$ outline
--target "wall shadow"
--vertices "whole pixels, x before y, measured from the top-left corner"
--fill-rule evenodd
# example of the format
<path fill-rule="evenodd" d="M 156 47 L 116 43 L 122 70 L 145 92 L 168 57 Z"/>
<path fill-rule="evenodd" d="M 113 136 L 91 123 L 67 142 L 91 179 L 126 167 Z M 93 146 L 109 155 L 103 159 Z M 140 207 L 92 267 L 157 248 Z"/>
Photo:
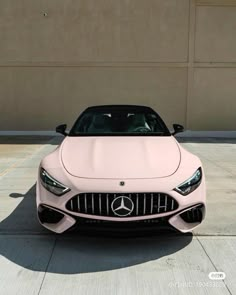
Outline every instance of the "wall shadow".
<path fill-rule="evenodd" d="M 26 136 L 16 135 L 18 136 L 5 135 L 1 135 L 0 138 L 0 144 L 2 145 L 6 144 L 8 145 L 13 144 L 17 145 L 24 144 L 22 145 L 39 144 L 50 144 L 55 145 L 60 144 L 64 137 L 59 135 L 60 136 L 41 136 L 43 135 Z"/>
<path fill-rule="evenodd" d="M 48 144 L 57 145 L 61 143 L 64 138 L 64 137 L 60 135 L 56 136 L 19 136 L 10 136 L 1 135 L 0 138 L 0 144 L 24 144 L 28 145 L 33 144 Z M 179 134 L 175 137 L 178 142 L 183 143 L 216 143 L 218 144 L 223 143 L 236 144 L 236 138 L 225 138 L 203 137 L 181 137 L 181 134 Z"/>
<path fill-rule="evenodd" d="M 177 136 L 176 135 L 176 140 L 181 143 L 198 143 L 215 144 L 213 143 L 220 144 L 236 144 L 236 138 L 223 138 L 205 137 L 181 137 L 181 135 Z"/>
<path fill-rule="evenodd" d="M 72 231 L 61 235 L 57 235 L 46 230 L 39 224 L 36 216 L 35 193 L 35 184 L 24 196 L 14 192 L 10 194 L 9 198 L 14 198 L 23 197 L 23 199 L 13 212 L 0 223 L 0 255 L 20 266 L 35 271 L 46 271 L 52 273 L 67 274 L 87 273 L 112 270 L 128 267 L 152 261 L 179 251 L 188 245 L 192 239 L 192 234 L 187 235 L 175 234 L 171 232 L 151 234 L 143 236 L 142 234 L 130 237 L 126 235 L 120 236 L 100 235 L 96 233 L 88 235 L 77 231 Z"/>

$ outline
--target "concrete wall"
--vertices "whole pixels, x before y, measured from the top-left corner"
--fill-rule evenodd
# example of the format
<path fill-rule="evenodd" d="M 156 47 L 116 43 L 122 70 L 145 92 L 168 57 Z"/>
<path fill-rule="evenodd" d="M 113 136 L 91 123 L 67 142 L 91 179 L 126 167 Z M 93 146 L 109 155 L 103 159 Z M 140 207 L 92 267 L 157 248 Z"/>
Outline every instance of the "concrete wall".
<path fill-rule="evenodd" d="M 170 126 L 174 122 L 184 124 L 188 130 L 236 130 L 236 38 L 236 0 L 115 0 L 45 0 L 33 2 L 29 0 L 1 0 L 0 8 L 0 130 L 53 130 L 56 125 L 66 122 L 70 125 L 87 105 L 127 103 L 152 105 Z"/>

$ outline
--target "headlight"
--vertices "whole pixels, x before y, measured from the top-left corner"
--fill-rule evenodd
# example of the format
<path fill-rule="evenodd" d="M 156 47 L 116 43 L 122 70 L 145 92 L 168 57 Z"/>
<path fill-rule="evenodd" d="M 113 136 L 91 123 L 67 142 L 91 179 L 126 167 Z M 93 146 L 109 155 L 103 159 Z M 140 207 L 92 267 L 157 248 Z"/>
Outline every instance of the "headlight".
<path fill-rule="evenodd" d="M 42 185 L 49 191 L 54 194 L 58 196 L 60 196 L 70 191 L 70 189 L 56 180 L 51 176 L 42 168 L 40 170 L 40 176 Z"/>
<path fill-rule="evenodd" d="M 200 185 L 202 178 L 202 170 L 200 167 L 193 175 L 192 177 L 191 177 L 183 183 L 181 184 L 177 187 L 174 190 L 185 196 L 194 191 Z"/>

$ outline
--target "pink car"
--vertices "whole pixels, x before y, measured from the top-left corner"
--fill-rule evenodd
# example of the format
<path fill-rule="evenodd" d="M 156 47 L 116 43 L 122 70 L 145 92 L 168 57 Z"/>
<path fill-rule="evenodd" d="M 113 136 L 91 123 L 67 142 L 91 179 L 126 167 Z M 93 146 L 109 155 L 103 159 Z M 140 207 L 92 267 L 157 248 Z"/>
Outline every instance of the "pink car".
<path fill-rule="evenodd" d="M 56 130 L 66 136 L 63 142 L 51 153 L 42 160 L 40 164 L 37 185 L 37 204 L 38 218 L 41 224 L 48 229 L 57 233 L 61 233 L 76 226 L 81 227 L 103 226 L 102 228 L 131 230 L 140 228 L 157 229 L 167 225 L 183 233 L 191 231 L 202 222 L 205 216 L 205 202 L 206 194 L 204 173 L 201 162 L 198 157 L 183 149 L 172 135 L 183 131 L 183 127 L 177 124 L 173 125 L 175 131 L 171 134 L 161 118 L 153 109 L 143 106 L 121 105 L 101 106 L 89 107 L 81 114 L 68 134 L 66 132 L 66 125 L 59 125 Z"/>

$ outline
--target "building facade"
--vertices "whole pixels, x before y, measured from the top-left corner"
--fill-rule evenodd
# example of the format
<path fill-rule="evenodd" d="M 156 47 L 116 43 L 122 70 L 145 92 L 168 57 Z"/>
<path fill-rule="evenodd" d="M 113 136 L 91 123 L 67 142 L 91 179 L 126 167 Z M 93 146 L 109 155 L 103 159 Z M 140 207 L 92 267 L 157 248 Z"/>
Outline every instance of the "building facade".
<path fill-rule="evenodd" d="M 152 106 L 163 117 L 169 127 L 174 123 L 180 123 L 190 130 L 236 130 L 236 0 L 79 0 L 60 0 L 24 1 L 2 0 L 0 7 L 0 130 L 54 130 L 55 126 L 61 123 L 66 123 L 70 126 L 84 108 L 91 105 L 104 104 L 140 104 Z"/>

